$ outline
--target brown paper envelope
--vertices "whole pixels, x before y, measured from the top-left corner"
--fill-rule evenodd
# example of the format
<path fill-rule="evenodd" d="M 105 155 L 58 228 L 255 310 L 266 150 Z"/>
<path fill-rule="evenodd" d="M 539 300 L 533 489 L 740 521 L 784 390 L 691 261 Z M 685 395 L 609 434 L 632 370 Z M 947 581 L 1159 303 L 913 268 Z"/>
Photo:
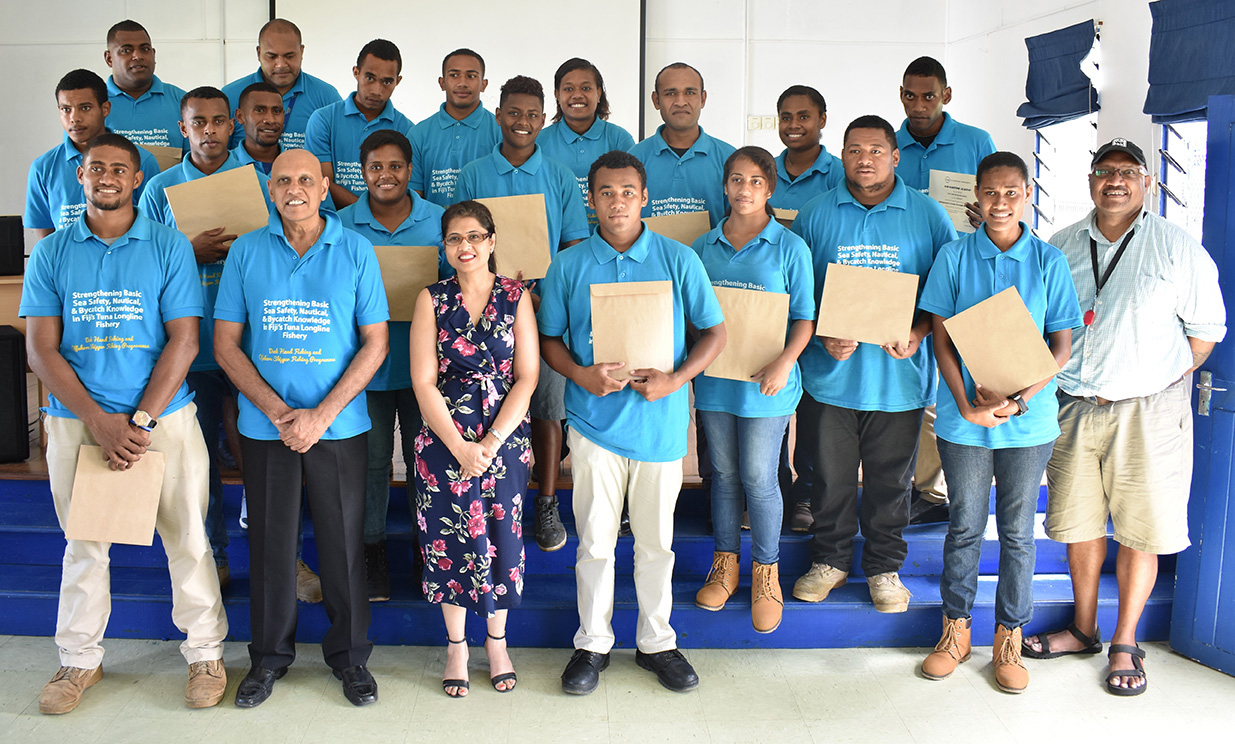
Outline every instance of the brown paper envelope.
<path fill-rule="evenodd" d="M 67 539 L 151 546 L 154 534 L 157 510 L 164 477 L 165 457 L 163 452 L 149 451 L 128 470 L 112 471 L 104 459 L 102 447 L 81 444 L 65 533 Z"/>
<path fill-rule="evenodd" d="M 786 228 L 790 228 L 798 214 L 798 210 L 774 208 L 773 215 L 776 220 Z"/>
<path fill-rule="evenodd" d="M 438 248 L 433 246 L 375 246 L 389 307 L 390 321 L 411 321 L 416 300 L 421 290 L 438 280 Z"/>
<path fill-rule="evenodd" d="M 593 356 L 595 363 L 624 362 L 626 367 L 610 372 L 610 376 L 619 381 L 629 378 L 632 369 L 654 368 L 670 374 L 674 368 L 674 331 L 673 302 L 671 281 L 658 281 L 594 284 L 590 287 L 592 322 Z"/>
<path fill-rule="evenodd" d="M 944 321 L 944 325 L 960 356 L 975 381 L 1000 396 L 1007 396 L 1055 375 L 1061 370 L 1015 287 L 1009 288 Z"/>
<path fill-rule="evenodd" d="M 179 230 L 191 239 L 201 233 L 222 226 L 225 232 L 241 235 L 267 226 L 270 215 L 262 189 L 252 163 L 241 167 L 215 174 L 167 188 L 165 192 Z"/>
<path fill-rule="evenodd" d="M 497 273 L 514 279 L 521 270 L 524 280 L 543 278 L 547 272 L 551 257 L 544 194 L 537 193 L 526 195 L 476 199 L 488 207 L 492 214 L 497 231 L 495 254 Z"/>
<path fill-rule="evenodd" d="M 656 233 L 689 246 L 693 245 L 694 241 L 711 229 L 709 212 L 704 211 L 683 213 L 644 218 L 646 225 Z"/>
<path fill-rule="evenodd" d="M 751 376 L 773 361 L 783 352 L 785 345 L 784 330 L 788 326 L 789 294 L 736 288 L 713 286 L 715 293 L 723 312 L 727 339 L 723 350 L 704 372 L 709 377 L 751 382 Z"/>
<path fill-rule="evenodd" d="M 140 145 L 154 156 L 162 172 L 165 171 L 181 163 L 184 155 L 183 151 L 179 148 L 167 146 L 149 145 Z M 144 180 L 149 180 L 153 174 L 146 174 Z"/>
<path fill-rule="evenodd" d="M 919 276 L 911 274 L 831 263 L 828 267 L 821 299 L 816 334 L 822 337 L 830 337 L 880 345 L 899 342 L 907 345 L 915 312 Z"/>

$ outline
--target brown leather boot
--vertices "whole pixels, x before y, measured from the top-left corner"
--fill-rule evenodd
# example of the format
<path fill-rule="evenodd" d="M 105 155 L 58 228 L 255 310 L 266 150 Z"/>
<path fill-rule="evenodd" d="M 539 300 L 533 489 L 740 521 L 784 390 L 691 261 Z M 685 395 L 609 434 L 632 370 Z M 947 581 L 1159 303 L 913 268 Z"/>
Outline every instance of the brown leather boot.
<path fill-rule="evenodd" d="M 943 630 L 942 635 L 933 652 L 926 657 L 921 666 L 924 677 L 934 680 L 943 680 L 950 676 L 959 664 L 971 659 L 971 618 L 948 619 L 946 614 L 943 618 Z"/>
<path fill-rule="evenodd" d="M 189 675 L 185 693 L 185 701 L 187 706 L 194 709 L 210 707 L 218 704 L 223 699 L 227 684 L 225 669 L 221 659 L 195 662 L 189 665 Z"/>
<path fill-rule="evenodd" d="M 696 605 L 703 609 L 711 611 L 720 611 L 736 591 L 738 586 L 738 553 L 714 552 L 713 564 L 710 570 L 705 584 L 698 592 L 696 598 Z"/>
<path fill-rule="evenodd" d="M 782 621 L 783 599 L 779 580 L 778 563 L 766 564 L 753 562 L 752 577 L 752 624 L 757 633 L 770 633 L 777 629 Z"/>
<path fill-rule="evenodd" d="M 62 666 L 49 682 L 42 688 L 39 700 L 39 709 L 42 714 L 57 715 L 67 713 L 75 709 L 80 702 L 84 691 L 98 682 L 103 676 L 101 665 L 90 669 Z"/>
<path fill-rule="evenodd" d="M 1018 694 L 1026 690 L 1029 680 L 1028 672 L 1022 662 L 1021 655 L 1022 632 L 1021 628 L 1010 630 L 999 624 L 996 629 L 993 651 L 993 660 L 996 684 L 1000 690 L 1009 693 Z"/>

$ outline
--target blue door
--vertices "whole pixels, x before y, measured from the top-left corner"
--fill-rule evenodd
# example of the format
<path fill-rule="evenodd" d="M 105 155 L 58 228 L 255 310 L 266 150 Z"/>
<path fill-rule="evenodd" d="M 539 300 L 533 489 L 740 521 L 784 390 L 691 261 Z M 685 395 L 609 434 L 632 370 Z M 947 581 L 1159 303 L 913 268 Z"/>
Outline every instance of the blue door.
<path fill-rule="evenodd" d="M 1173 649 L 1208 666 L 1235 676 L 1235 491 L 1235 362 L 1235 340 L 1229 330 L 1227 340 L 1220 344 L 1194 377 L 1198 387 L 1194 393 L 1194 468 L 1189 509 L 1191 547 L 1179 555 L 1170 640 Z M 1228 309 L 1228 328 L 1235 313 L 1235 130 L 1235 96 L 1211 96 L 1208 109 L 1208 138 L 1204 225 L 1204 244 L 1218 265 L 1222 290 Z"/>

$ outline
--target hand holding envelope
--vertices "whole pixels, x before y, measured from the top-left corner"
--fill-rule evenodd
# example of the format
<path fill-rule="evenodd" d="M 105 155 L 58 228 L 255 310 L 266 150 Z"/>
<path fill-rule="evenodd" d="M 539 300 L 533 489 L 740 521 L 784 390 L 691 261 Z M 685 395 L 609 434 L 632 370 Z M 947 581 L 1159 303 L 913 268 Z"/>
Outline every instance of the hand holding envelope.
<path fill-rule="evenodd" d="M 99 446 L 81 445 L 65 529 L 66 539 L 151 546 L 153 539 L 157 512 L 166 463 L 164 452 L 149 450 L 126 470 L 111 470 Z"/>
<path fill-rule="evenodd" d="M 995 397 L 1001 399 L 1054 376 L 1061 369 L 1015 287 L 1009 288 L 944 321 L 944 326 L 972 378 Z"/>
<path fill-rule="evenodd" d="M 551 258 L 544 194 L 537 193 L 526 195 L 476 199 L 488 207 L 493 217 L 497 233 L 497 243 L 494 254 L 498 274 L 514 278 L 522 274 L 522 280 L 540 279 L 546 275 Z"/>
<path fill-rule="evenodd" d="M 856 349 L 859 342 L 879 345 L 895 358 L 906 358 L 916 351 L 911 335 L 919 279 L 918 275 L 832 263 L 828 266 L 821 298 L 816 335 L 823 337 L 824 348 L 839 361 L 847 360 Z"/>
<path fill-rule="evenodd" d="M 166 196 L 176 221 L 177 228 L 191 240 L 199 263 L 210 263 L 225 257 L 231 242 L 238 236 L 268 225 L 270 213 L 253 165 L 249 164 L 244 166 L 166 188 Z"/>
<path fill-rule="evenodd" d="M 622 363 L 621 367 L 610 368 L 609 375 L 619 381 L 632 380 L 632 371 L 654 370 L 667 374 L 674 372 L 674 330 L 672 282 L 655 281 L 594 284 L 590 286 L 593 353 L 595 364 Z"/>
<path fill-rule="evenodd" d="M 714 291 L 723 313 L 726 331 L 726 344 L 720 353 L 704 372 L 705 376 L 751 383 L 758 383 L 753 377 L 778 358 L 785 348 L 784 334 L 776 331 L 788 327 L 789 294 L 718 286 L 713 286 Z"/>

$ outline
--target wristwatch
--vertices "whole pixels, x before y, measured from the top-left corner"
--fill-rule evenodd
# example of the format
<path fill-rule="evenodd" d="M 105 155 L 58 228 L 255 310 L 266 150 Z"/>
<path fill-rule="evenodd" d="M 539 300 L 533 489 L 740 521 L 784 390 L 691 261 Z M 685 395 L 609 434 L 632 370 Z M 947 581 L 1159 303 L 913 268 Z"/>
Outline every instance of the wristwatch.
<path fill-rule="evenodd" d="M 156 427 L 158 422 L 146 412 L 142 410 L 136 410 L 130 420 L 130 423 L 145 431 L 150 432 Z"/>
<path fill-rule="evenodd" d="M 1014 413 L 1013 416 L 1020 416 L 1027 412 L 1028 408 L 1027 404 L 1019 392 L 1007 397 L 1009 400 L 1017 404 L 1018 408 L 1017 412 Z"/>

